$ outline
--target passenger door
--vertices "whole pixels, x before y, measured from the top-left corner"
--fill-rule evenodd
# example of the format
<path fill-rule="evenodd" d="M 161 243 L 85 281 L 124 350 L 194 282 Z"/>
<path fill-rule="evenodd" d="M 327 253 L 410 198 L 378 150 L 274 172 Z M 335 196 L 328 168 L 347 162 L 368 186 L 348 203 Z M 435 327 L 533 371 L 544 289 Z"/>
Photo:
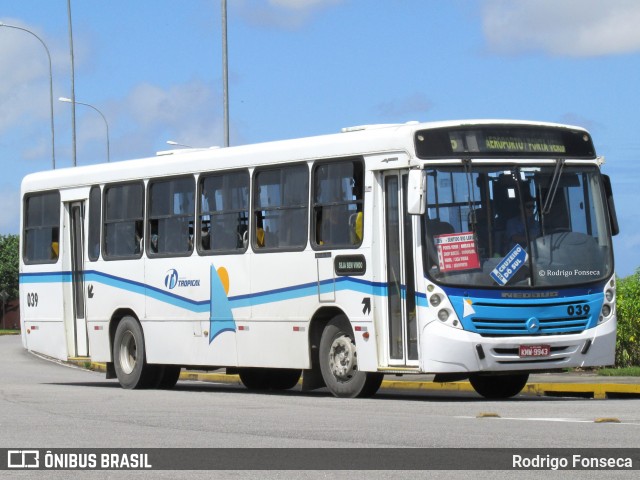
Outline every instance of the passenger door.
<path fill-rule="evenodd" d="M 69 357 L 89 357 L 89 347 L 85 305 L 84 272 L 84 253 L 85 233 L 84 229 L 85 201 L 74 201 L 65 203 L 68 217 L 69 233 L 69 251 L 71 271 L 71 298 L 65 299 L 70 307 L 65 309 L 65 327 L 67 338 L 67 348 Z"/>
<path fill-rule="evenodd" d="M 413 217 L 407 213 L 406 199 L 408 172 L 392 171 L 383 174 L 384 223 L 387 290 L 387 349 L 389 366 L 418 366 L 418 335 L 416 309 Z"/>

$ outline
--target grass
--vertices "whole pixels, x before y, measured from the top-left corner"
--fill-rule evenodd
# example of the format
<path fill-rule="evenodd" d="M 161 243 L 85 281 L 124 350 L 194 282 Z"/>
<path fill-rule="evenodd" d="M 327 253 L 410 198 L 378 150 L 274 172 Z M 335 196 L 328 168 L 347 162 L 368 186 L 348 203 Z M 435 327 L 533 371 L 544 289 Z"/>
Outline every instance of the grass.
<path fill-rule="evenodd" d="M 598 375 L 605 376 L 640 376 L 640 365 L 635 367 L 617 368 L 603 368 L 597 370 Z"/>
<path fill-rule="evenodd" d="M 20 330 L 6 329 L 0 329 L 0 335 L 16 335 L 20 334 Z"/>

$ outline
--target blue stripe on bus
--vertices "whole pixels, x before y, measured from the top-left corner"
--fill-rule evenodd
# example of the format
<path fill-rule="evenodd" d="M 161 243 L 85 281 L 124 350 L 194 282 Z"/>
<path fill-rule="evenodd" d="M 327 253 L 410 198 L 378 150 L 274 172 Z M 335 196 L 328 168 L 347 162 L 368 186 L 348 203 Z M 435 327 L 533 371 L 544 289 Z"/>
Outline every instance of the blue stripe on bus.
<path fill-rule="evenodd" d="M 21 273 L 19 276 L 19 283 L 43 283 L 66 282 L 72 282 L 72 271 L 64 271 L 62 272 L 48 272 L 26 273 Z"/>
<path fill-rule="evenodd" d="M 131 280 L 92 270 L 90 271 L 85 271 L 85 281 L 95 281 L 112 287 L 119 288 L 146 296 L 196 313 L 200 313 L 209 311 L 210 300 L 196 301 L 170 292 L 164 291 L 158 288 Z"/>
<path fill-rule="evenodd" d="M 197 301 L 139 282 L 93 270 L 84 271 L 85 281 L 91 281 L 146 296 L 165 303 L 197 313 L 202 313 L 210 311 L 210 299 Z M 249 294 L 233 296 L 228 298 L 232 308 L 241 308 L 318 295 L 318 282 L 309 283 Z M 320 282 L 320 293 L 330 293 L 334 283 L 336 292 L 348 290 L 374 296 L 386 296 L 388 292 L 387 284 L 348 277 L 339 277 L 334 280 L 325 280 Z M 20 284 L 68 282 L 72 282 L 72 275 L 70 271 L 60 272 L 26 273 L 20 274 Z"/>

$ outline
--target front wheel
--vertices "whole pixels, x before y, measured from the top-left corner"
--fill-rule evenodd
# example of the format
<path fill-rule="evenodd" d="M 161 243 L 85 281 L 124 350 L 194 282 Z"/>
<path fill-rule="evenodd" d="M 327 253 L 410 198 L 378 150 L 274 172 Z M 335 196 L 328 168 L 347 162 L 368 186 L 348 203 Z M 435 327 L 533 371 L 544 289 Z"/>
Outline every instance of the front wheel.
<path fill-rule="evenodd" d="M 505 399 L 510 398 L 520 393 L 528 381 L 529 373 L 523 374 L 497 375 L 488 375 L 474 374 L 470 376 L 469 381 L 477 393 L 488 399 Z"/>
<path fill-rule="evenodd" d="M 326 385 L 333 395 L 346 398 L 369 397 L 375 394 L 381 385 L 383 378 L 383 374 L 376 372 L 363 372 L 358 369 L 357 350 L 350 324 L 346 316 L 340 314 L 328 323 L 322 334 L 319 351 L 319 360 L 321 372 Z"/>

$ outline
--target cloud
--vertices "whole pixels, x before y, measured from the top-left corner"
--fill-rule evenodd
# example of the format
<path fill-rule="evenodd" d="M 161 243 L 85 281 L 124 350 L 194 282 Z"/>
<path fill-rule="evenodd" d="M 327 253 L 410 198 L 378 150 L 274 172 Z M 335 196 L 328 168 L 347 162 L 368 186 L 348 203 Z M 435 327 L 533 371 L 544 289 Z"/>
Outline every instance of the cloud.
<path fill-rule="evenodd" d="M 622 54 L 640 52 L 640 2 L 634 0 L 487 0 L 483 8 L 483 29 L 486 40 L 491 50 L 503 54 L 515 54 L 540 51 L 559 56 L 582 57 Z"/>
<path fill-rule="evenodd" d="M 131 158 L 135 156 L 146 156 L 154 154 L 156 150 L 168 149 L 165 141 L 172 140 L 195 147 L 206 147 L 220 144 L 222 139 L 221 104 L 221 96 L 217 90 L 199 79 L 165 88 L 148 83 L 137 85 L 124 100 L 111 107 L 112 113 L 120 123 L 117 130 L 124 133 L 115 137 L 116 148 L 127 153 L 115 155 L 121 158 Z"/>
<path fill-rule="evenodd" d="M 267 27 L 271 27 L 287 29 L 297 29 L 302 27 L 308 23 L 312 17 L 321 11 L 339 4 L 345 0 L 235 0 L 232 5 L 238 8 L 240 14 L 252 24 Z"/>
<path fill-rule="evenodd" d="M 16 119 L 50 116 L 49 74 L 48 61 L 45 50 L 36 38 L 24 32 L 8 27 L 0 27 L 0 65 L 2 65 L 2 75 L 0 75 L 0 134 L 16 123 Z M 18 24 L 10 20 L 2 20 L 7 24 Z"/>

